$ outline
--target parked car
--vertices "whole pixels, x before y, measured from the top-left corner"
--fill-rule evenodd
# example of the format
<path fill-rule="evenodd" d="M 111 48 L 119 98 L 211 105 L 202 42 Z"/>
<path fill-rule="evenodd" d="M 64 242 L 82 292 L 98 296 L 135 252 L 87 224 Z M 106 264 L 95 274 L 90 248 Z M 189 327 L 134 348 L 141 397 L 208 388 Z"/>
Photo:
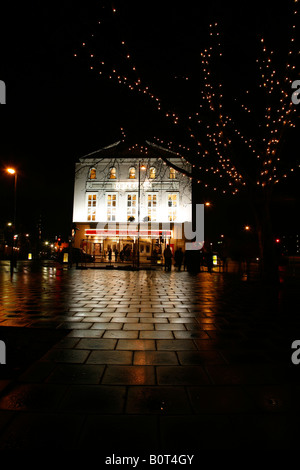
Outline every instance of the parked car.
<path fill-rule="evenodd" d="M 71 250 L 69 246 L 69 248 L 65 248 L 58 254 L 57 261 L 63 263 L 64 258 L 64 254 L 67 253 L 69 254 L 68 258 L 68 262 L 74 264 L 89 262 L 94 262 L 94 257 L 91 255 L 85 252 L 83 249 L 77 248 L 72 247 Z"/>

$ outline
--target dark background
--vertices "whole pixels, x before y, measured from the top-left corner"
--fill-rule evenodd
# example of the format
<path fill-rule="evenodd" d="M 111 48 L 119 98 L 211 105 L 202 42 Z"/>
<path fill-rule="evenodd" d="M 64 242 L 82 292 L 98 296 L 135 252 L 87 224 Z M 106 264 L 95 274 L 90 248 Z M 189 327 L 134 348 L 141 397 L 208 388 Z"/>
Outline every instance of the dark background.
<path fill-rule="evenodd" d="M 294 2 L 253 1 L 248 3 L 228 1 L 188 2 L 177 4 L 170 2 L 123 2 L 87 1 L 80 4 L 67 0 L 57 2 L 31 2 L 6 5 L 1 18 L 0 79 L 6 81 L 7 105 L 0 108 L 0 162 L 2 171 L 9 165 L 17 167 L 18 173 L 17 222 L 27 231 L 34 231 L 41 219 L 43 239 L 60 234 L 66 237 L 70 234 L 75 163 L 81 156 L 122 139 L 120 127 L 124 128 L 129 144 L 160 137 L 166 140 L 180 140 L 181 136 L 156 109 L 150 100 L 107 79 L 105 73 L 102 79 L 89 69 L 90 61 L 87 53 L 80 47 L 84 40 L 97 57 L 127 73 L 127 65 L 120 47 L 120 40 L 124 38 L 142 78 L 170 108 L 183 113 L 198 106 L 200 85 L 200 53 L 208 42 L 208 25 L 216 20 L 219 24 L 224 48 L 223 62 L 218 71 L 223 82 L 229 108 L 232 100 L 257 83 L 255 60 L 258 54 L 259 35 L 263 33 L 270 48 L 276 51 L 276 59 L 279 65 L 285 61 Z M 243 196 L 224 196 L 197 188 L 199 200 L 212 200 L 213 206 L 207 220 L 209 230 L 221 232 L 239 230 L 245 224 L 250 224 L 254 221 Z M 288 183 L 277 188 L 273 206 L 275 231 L 278 235 L 298 231 L 298 172 Z M 1 171 L 0 179 L 0 226 L 13 218 L 13 178 Z M 290 164 L 299 159 L 299 149 L 295 131 L 287 142 L 284 156 Z M 295 80 L 300 75 L 295 72 Z"/>

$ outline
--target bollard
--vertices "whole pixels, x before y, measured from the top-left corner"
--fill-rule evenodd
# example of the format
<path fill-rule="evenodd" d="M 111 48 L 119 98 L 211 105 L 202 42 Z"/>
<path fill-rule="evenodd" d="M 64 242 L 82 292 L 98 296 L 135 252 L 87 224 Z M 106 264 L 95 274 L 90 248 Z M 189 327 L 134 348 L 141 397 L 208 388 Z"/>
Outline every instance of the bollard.
<path fill-rule="evenodd" d="M 6 364 L 6 346 L 4 342 L 5 341 L 0 340 L 0 364 Z"/>
<path fill-rule="evenodd" d="M 0 80 L 0 104 L 6 104 L 6 87 L 4 81 Z"/>

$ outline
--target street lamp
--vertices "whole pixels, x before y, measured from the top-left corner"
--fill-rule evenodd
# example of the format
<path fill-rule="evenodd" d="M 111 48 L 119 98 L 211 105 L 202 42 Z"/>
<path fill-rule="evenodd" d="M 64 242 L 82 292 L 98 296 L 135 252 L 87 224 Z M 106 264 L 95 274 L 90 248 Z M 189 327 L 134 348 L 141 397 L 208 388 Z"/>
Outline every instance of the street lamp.
<path fill-rule="evenodd" d="M 14 229 L 16 229 L 16 195 L 17 177 L 17 173 L 15 169 L 11 168 L 7 168 L 6 170 L 10 175 L 14 175 Z"/>
<path fill-rule="evenodd" d="M 15 169 L 13 168 L 7 168 L 6 170 L 8 174 L 13 175 L 14 175 L 14 210 L 13 229 L 13 234 L 12 247 L 11 266 L 11 276 L 13 272 L 14 258 L 14 243 L 16 232 L 16 199 L 17 179 L 17 173 Z"/>
<path fill-rule="evenodd" d="M 142 170 L 146 170 L 146 166 L 139 161 L 138 166 L 139 164 L 138 171 L 138 231 L 137 250 L 137 266 L 138 270 L 140 266 L 140 248 L 139 244 L 140 236 L 140 171 Z"/>

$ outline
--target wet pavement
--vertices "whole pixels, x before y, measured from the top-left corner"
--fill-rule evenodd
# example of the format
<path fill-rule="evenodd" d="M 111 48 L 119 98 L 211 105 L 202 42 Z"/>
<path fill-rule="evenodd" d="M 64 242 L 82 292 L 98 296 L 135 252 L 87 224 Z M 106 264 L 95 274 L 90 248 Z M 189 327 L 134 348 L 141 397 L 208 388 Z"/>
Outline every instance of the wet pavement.
<path fill-rule="evenodd" d="M 246 281 L 234 273 L 211 273 L 165 272 L 161 269 L 134 271 L 95 269 L 80 270 L 44 261 L 41 266 L 23 262 L 11 281 L 8 264 L 2 261 L 0 267 L 2 294 L 0 302 L 0 338 L 6 343 L 7 365 L 0 365 L 0 450 L 96 450 L 103 455 L 119 454 L 136 455 L 140 452 L 188 454 L 217 449 L 293 449 L 297 444 L 297 427 L 299 415 L 300 367 L 291 362 L 291 343 L 300 337 L 299 296 L 299 276 L 289 275 L 278 288 L 264 284 L 255 276 Z"/>

